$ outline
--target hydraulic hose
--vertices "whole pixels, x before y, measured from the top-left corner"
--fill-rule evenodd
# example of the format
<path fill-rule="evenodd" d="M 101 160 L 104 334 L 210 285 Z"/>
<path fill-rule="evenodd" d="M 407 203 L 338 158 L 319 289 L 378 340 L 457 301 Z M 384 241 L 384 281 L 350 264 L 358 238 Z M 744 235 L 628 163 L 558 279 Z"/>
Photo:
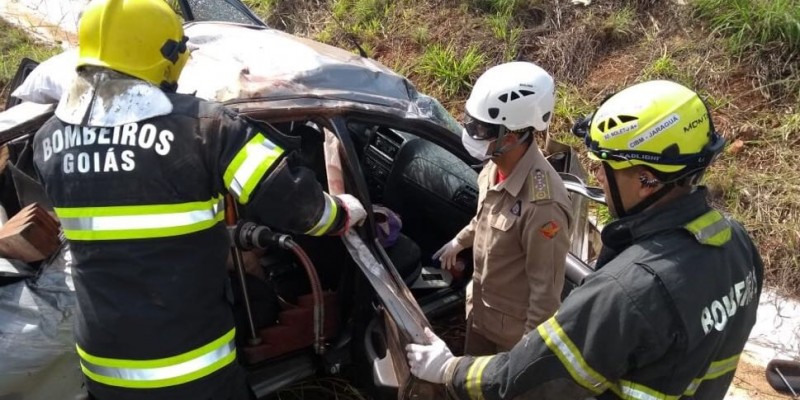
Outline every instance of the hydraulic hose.
<path fill-rule="evenodd" d="M 241 222 L 237 225 L 234 235 L 234 240 L 238 248 L 245 249 L 276 247 L 292 252 L 295 257 L 305 270 L 311 286 L 313 303 L 314 349 L 317 354 L 323 354 L 325 350 L 323 339 L 324 315 L 324 308 L 321 284 L 312 261 L 304 250 L 288 235 L 274 232 L 265 226 L 258 225 L 252 222 Z"/>
<path fill-rule="evenodd" d="M 312 262 L 301 246 L 300 246 L 290 238 L 286 242 L 289 249 L 303 266 L 309 278 L 311 285 L 313 302 L 314 326 L 314 346 L 316 354 L 323 354 L 325 350 L 323 340 L 324 310 L 321 285 L 316 271 Z"/>

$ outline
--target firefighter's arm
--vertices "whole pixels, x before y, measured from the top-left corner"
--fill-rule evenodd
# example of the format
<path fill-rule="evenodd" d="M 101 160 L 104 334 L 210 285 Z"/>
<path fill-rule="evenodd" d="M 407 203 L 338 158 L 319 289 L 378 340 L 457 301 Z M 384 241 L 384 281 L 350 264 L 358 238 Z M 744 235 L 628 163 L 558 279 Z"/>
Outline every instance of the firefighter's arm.
<path fill-rule="evenodd" d="M 635 383 L 618 380 L 630 368 L 650 362 L 662 355 L 671 341 L 666 332 L 667 318 L 644 315 L 640 302 L 651 294 L 630 293 L 622 289 L 615 277 L 601 274 L 590 278 L 567 298 L 558 313 L 527 334 L 510 352 L 490 356 L 457 358 L 447 366 L 444 379 L 452 396 L 459 399 L 500 399 L 521 398 L 544 399 L 584 399 L 610 390 L 619 396 L 626 390 L 636 389 Z"/>
<path fill-rule="evenodd" d="M 548 200 L 537 202 L 527 214 L 521 237 L 521 244 L 525 258 L 525 269 L 529 287 L 529 295 L 525 328 L 525 333 L 535 329 L 537 325 L 551 316 L 559 308 L 565 276 L 564 272 L 566 255 L 569 247 L 569 217 L 566 210 L 556 202 Z"/>
<path fill-rule="evenodd" d="M 341 233 L 353 222 L 347 207 L 361 207 L 357 200 L 325 193 L 312 172 L 299 164 L 293 151 L 285 149 L 277 140 L 245 119 L 227 110 L 222 110 L 215 136 L 207 138 L 211 150 L 211 162 L 214 166 L 222 189 L 231 193 L 238 203 L 246 207 L 248 216 L 259 222 L 284 231 L 317 236 Z"/>

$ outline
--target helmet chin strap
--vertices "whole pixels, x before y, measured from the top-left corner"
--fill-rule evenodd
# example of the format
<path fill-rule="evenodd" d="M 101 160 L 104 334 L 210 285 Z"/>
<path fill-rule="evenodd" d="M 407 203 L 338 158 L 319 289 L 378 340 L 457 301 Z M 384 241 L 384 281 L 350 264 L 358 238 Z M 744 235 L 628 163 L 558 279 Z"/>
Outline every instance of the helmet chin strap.
<path fill-rule="evenodd" d="M 657 202 L 670 192 L 675 186 L 673 182 L 666 183 L 663 187 L 639 202 L 631 208 L 626 210 L 623 205 L 614 173 L 614 169 L 604 162 L 602 164 L 608 184 L 614 208 L 618 218 L 622 218 L 640 213 Z"/>
<path fill-rule="evenodd" d="M 530 134 L 530 130 L 527 130 L 523 136 L 518 139 L 516 143 L 512 144 L 506 145 L 492 152 L 491 157 L 494 158 L 499 156 L 511 150 L 525 141 Z M 495 140 L 499 141 L 503 140 L 507 133 L 503 133 Z"/>

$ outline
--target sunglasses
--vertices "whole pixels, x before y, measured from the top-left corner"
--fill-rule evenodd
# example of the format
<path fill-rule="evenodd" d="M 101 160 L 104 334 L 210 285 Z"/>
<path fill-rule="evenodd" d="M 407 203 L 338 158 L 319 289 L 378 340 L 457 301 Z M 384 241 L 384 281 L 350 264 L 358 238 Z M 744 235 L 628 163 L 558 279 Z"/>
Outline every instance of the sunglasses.
<path fill-rule="evenodd" d="M 464 126 L 469 136 L 476 140 L 488 140 L 495 139 L 501 136 L 501 134 L 505 133 L 505 127 L 502 125 L 487 123 L 474 118 L 468 114 L 465 114 Z"/>

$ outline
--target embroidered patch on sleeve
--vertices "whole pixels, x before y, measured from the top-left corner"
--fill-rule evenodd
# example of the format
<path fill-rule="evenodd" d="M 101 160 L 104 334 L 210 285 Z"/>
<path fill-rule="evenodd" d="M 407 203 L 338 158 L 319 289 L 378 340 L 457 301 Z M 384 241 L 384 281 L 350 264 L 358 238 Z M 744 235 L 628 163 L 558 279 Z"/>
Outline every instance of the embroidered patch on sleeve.
<path fill-rule="evenodd" d="M 554 238 L 556 236 L 560 229 L 559 225 L 553 221 L 549 221 L 542 226 L 539 231 L 545 238 L 550 239 Z"/>

